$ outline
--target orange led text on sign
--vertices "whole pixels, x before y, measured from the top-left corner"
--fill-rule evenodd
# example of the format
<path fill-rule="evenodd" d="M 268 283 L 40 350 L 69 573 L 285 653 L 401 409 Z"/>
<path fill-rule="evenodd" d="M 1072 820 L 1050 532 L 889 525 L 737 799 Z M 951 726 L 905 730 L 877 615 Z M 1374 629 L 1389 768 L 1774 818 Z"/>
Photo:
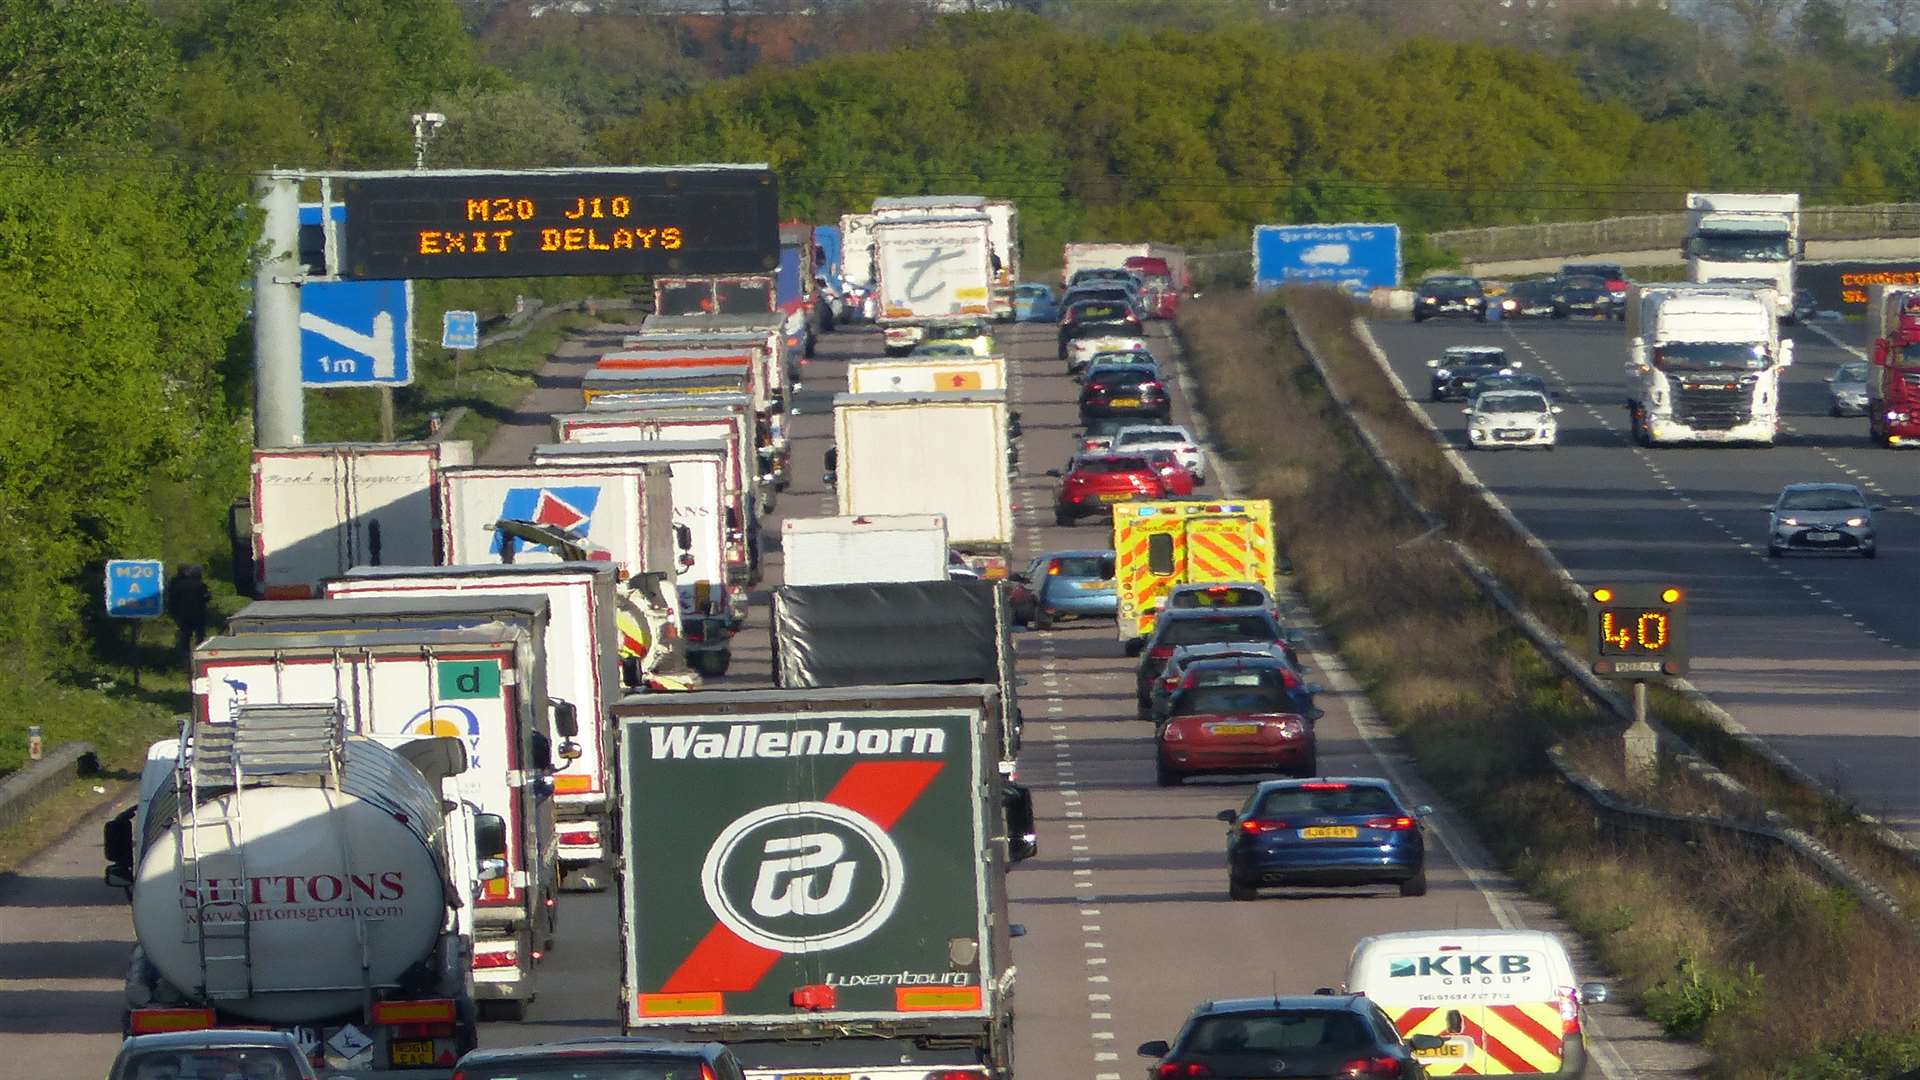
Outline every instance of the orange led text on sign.
<path fill-rule="evenodd" d="M 539 230 L 538 249 L 543 252 L 612 251 L 642 249 L 681 250 L 686 242 L 683 230 L 676 226 L 599 228 L 582 226 L 569 228 L 544 227 Z M 512 229 L 421 229 L 417 235 L 419 255 L 508 253 L 519 249 L 512 247 L 517 233 Z M 465 215 L 467 222 L 492 224 L 532 222 L 540 216 L 540 206 L 530 197 L 499 196 L 464 200 Z M 605 196 L 579 196 L 559 213 L 568 220 L 628 219 L 633 214 L 632 198 L 624 195 Z"/>
<path fill-rule="evenodd" d="M 1648 651 L 1657 651 L 1667 646 L 1669 635 L 1669 619 L 1665 612 L 1649 611 L 1639 612 L 1631 629 L 1617 621 L 1617 611 L 1602 611 L 1600 632 L 1603 639 L 1615 648 L 1624 650 L 1636 647 Z"/>

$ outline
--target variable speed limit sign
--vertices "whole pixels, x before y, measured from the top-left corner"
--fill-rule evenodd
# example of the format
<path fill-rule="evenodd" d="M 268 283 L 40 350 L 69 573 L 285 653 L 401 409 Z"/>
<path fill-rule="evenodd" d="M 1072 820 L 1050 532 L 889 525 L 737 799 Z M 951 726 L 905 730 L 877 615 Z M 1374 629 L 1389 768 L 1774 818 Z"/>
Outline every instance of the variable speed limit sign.
<path fill-rule="evenodd" d="M 1588 645 L 1594 673 L 1603 677 L 1633 680 L 1685 675 L 1689 671 L 1685 590 L 1669 585 L 1622 585 L 1593 587 L 1588 594 Z"/>

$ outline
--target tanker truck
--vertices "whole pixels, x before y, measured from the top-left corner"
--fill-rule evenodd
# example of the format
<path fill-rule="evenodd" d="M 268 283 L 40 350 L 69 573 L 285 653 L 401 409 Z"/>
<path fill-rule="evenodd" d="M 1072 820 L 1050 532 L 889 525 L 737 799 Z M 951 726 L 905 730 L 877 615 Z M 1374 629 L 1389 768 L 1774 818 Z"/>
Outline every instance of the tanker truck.
<path fill-rule="evenodd" d="M 444 780 L 467 770 L 466 746 L 457 738 L 412 739 L 393 745 L 348 733 L 334 705 L 242 706 L 220 722 L 197 718 L 150 751 L 136 805 L 104 826 L 107 883 L 128 890 L 136 939 L 126 978 L 125 1034 L 261 1026 L 292 1033 L 317 1069 L 331 1076 L 449 1076 L 454 1061 L 477 1043 L 468 897 L 480 880 L 505 874 L 506 828 L 502 819 L 443 797 Z"/>

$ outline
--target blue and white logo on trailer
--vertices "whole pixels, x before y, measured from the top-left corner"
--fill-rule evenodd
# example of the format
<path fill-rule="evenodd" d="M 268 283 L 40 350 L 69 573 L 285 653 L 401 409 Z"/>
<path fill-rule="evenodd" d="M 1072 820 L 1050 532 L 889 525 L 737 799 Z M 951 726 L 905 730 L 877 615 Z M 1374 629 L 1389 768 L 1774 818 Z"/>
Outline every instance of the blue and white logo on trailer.
<path fill-rule="evenodd" d="M 1339 285 L 1356 292 L 1400 285 L 1402 258 L 1399 225 L 1390 223 L 1256 226 L 1253 238 L 1253 272 L 1255 289 L 1267 290 L 1292 282 Z"/>
<path fill-rule="evenodd" d="M 311 388 L 412 384 L 411 354 L 413 299 L 411 281 L 309 282 L 301 287 L 300 339 L 303 384 Z M 301 226 L 321 225 L 321 204 L 303 204 L 300 209 Z M 344 222 L 345 206 L 337 203 L 329 206 L 334 230 Z"/>

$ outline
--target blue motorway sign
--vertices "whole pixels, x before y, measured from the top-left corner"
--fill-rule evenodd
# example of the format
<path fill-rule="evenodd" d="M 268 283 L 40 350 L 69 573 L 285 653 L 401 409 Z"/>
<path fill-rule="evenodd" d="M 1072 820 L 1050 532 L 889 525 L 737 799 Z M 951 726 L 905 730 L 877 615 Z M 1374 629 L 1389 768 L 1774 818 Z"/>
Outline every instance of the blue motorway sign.
<path fill-rule="evenodd" d="M 117 560 L 106 562 L 105 579 L 105 611 L 111 618 L 155 618 L 164 614 L 164 564 L 158 560 Z"/>
<path fill-rule="evenodd" d="M 412 384 L 411 353 L 413 299 L 411 281 L 363 281 L 315 282 L 302 285 L 300 325 L 302 380 L 307 387 L 334 387 Z M 302 226 L 321 224 L 321 204 L 303 204 L 299 212 Z M 337 229 L 344 220 L 345 206 L 333 203 L 330 215 Z"/>
<path fill-rule="evenodd" d="M 1352 291 L 1399 286 L 1402 266 L 1399 225 L 1370 223 L 1366 224 L 1325 224 L 1255 227 L 1253 241 L 1254 286 L 1262 291 L 1292 282 L 1340 285 Z"/>
<path fill-rule="evenodd" d="M 477 349 L 479 342 L 477 313 L 473 311 L 458 311 L 450 310 L 443 313 L 443 324 L 442 347 L 449 349 Z"/>

